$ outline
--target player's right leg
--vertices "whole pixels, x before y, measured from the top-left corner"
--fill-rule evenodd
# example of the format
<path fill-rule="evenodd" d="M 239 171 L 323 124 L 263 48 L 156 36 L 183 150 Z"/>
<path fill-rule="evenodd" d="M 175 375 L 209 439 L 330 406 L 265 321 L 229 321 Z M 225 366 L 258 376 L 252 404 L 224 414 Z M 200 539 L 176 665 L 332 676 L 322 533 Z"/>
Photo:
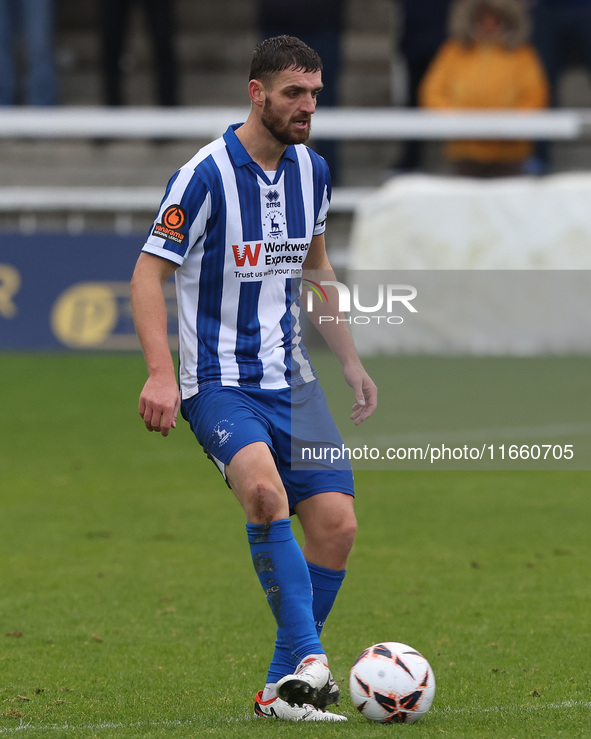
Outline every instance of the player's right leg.
<path fill-rule="evenodd" d="M 278 641 L 288 644 L 292 655 L 300 663 L 294 673 L 283 676 L 276 684 L 277 696 L 280 700 L 274 704 L 276 716 L 289 720 L 324 720 L 310 708 L 323 709 L 329 704 L 338 702 L 338 690 L 329 671 L 325 654 L 319 639 L 314 618 L 312 588 L 308 566 L 291 529 L 287 496 L 268 446 L 262 442 L 255 442 L 239 450 L 226 467 L 227 480 L 246 513 L 248 537 L 254 566 L 278 625 Z M 282 701 L 289 705 L 307 706 L 305 713 L 289 711 Z M 260 700 L 260 716 L 265 704 L 269 707 L 271 703 Z"/>
<path fill-rule="evenodd" d="M 244 447 L 237 452 L 226 467 L 227 481 L 244 509 L 247 522 L 246 527 L 254 566 L 280 631 L 287 642 L 295 659 L 299 662 L 310 655 L 325 655 L 317 634 L 312 607 L 312 590 L 309 571 L 301 549 L 292 532 L 287 496 L 269 448 L 264 442 L 254 442 Z"/>
<path fill-rule="evenodd" d="M 226 466 L 225 473 L 227 483 L 238 499 L 244 511 L 248 523 L 265 525 L 277 520 L 289 518 L 289 508 L 288 499 L 268 444 L 263 441 L 255 441 L 244 446 L 236 452 Z"/>
<path fill-rule="evenodd" d="M 278 625 L 278 638 L 287 645 L 296 664 L 312 656 L 320 659 L 322 665 L 309 676 L 310 668 L 305 671 L 303 678 L 313 677 L 305 703 L 317 701 L 317 693 L 330 681 L 330 672 L 325 665 L 326 657 L 318 636 L 313 612 L 310 574 L 301 549 L 292 532 L 288 500 L 271 451 L 272 441 L 268 433 L 268 423 L 257 416 L 257 408 L 250 406 L 243 392 L 230 388 L 215 388 L 183 403 L 182 411 L 204 449 L 215 462 L 244 509 L 247 521 L 247 533 L 254 566 Z M 264 695 L 266 701 L 275 696 Z M 326 703 L 321 695 L 319 703 Z"/>
<path fill-rule="evenodd" d="M 281 478 L 286 488 L 291 512 L 295 512 L 301 520 L 305 538 L 303 552 L 306 559 L 313 591 L 313 612 L 319 636 L 334 603 L 346 573 L 346 566 L 357 528 L 353 506 L 354 492 L 353 476 L 348 460 L 339 465 L 310 462 L 303 463 L 303 448 L 321 446 L 340 449 L 343 443 L 318 383 L 310 383 L 302 388 L 292 388 L 287 400 L 287 409 L 279 402 L 274 426 Z M 268 682 L 276 682 L 276 688 L 280 697 L 292 703 L 303 697 L 309 685 L 315 682 L 314 676 L 318 666 L 305 660 L 303 664 L 294 665 L 288 648 L 278 635 L 275 651 L 268 676 Z M 339 702 L 339 689 L 330 678 L 316 700 L 316 705 L 326 705 Z"/>

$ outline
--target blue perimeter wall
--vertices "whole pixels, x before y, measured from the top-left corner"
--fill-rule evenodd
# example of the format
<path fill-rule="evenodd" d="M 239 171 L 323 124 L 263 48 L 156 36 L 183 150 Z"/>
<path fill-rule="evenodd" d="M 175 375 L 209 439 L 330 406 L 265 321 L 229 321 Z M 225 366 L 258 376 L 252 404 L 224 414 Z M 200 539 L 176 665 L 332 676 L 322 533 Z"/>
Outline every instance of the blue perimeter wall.
<path fill-rule="evenodd" d="M 116 351 L 134 350 L 139 348 L 133 325 L 129 295 L 129 282 L 138 256 L 145 240 L 145 233 L 120 236 L 108 233 L 88 233 L 77 235 L 58 233 L 38 233 L 27 235 L 0 232 L 0 350 L 24 350 Z M 174 287 L 171 281 L 166 290 L 171 334 L 176 335 L 176 306 L 174 298 Z"/>

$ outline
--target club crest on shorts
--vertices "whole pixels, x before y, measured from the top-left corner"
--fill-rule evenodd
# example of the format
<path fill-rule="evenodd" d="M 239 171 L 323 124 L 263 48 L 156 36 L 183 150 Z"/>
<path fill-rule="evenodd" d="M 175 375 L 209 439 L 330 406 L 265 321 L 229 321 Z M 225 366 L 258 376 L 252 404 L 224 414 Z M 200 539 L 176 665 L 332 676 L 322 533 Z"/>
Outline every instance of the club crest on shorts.
<path fill-rule="evenodd" d="M 221 419 L 215 426 L 212 433 L 212 437 L 214 438 L 218 446 L 222 446 L 230 439 L 232 435 L 232 431 L 229 430 L 234 424 L 228 421 L 228 419 Z"/>

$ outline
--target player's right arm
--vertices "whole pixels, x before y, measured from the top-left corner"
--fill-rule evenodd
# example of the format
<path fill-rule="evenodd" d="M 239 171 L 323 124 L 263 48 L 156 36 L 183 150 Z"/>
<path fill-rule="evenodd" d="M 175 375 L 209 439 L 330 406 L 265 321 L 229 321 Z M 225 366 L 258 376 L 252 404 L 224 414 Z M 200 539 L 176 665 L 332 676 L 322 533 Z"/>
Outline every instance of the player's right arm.
<path fill-rule="evenodd" d="M 131 299 L 134 322 L 146 362 L 149 375 L 140 395 L 139 404 L 139 412 L 148 431 L 159 431 L 163 436 L 167 436 L 171 428 L 175 428 L 177 416 L 180 405 L 180 397 L 174 364 L 168 343 L 167 322 L 167 312 L 163 286 L 179 265 L 165 259 L 143 252 L 138 259 L 131 282 Z"/>

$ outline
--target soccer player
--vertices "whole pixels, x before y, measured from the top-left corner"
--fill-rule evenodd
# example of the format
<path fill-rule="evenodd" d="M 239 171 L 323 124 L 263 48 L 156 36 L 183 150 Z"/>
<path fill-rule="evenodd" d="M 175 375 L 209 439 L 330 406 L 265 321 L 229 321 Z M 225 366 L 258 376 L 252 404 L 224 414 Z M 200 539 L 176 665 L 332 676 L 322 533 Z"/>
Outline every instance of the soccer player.
<path fill-rule="evenodd" d="M 301 339 L 300 320 L 302 270 L 319 270 L 335 279 L 325 250 L 324 232 L 331 188 L 327 162 L 304 145 L 310 135 L 310 123 L 322 85 L 322 63 L 317 53 L 295 37 L 281 36 L 264 40 L 254 51 L 248 85 L 252 107 L 245 123 L 230 126 L 223 136 L 203 148 L 170 179 L 155 222 L 136 265 L 131 286 L 134 319 L 148 368 L 148 378 L 140 394 L 139 411 L 147 429 L 166 436 L 175 427 L 179 408 L 208 456 L 214 461 L 243 508 L 253 564 L 278 625 L 276 644 L 265 687 L 255 698 L 255 715 L 286 720 L 345 721 L 345 717 L 324 709 L 338 702 L 339 691 L 332 678 L 319 636 L 342 582 L 356 531 L 351 465 L 308 468 L 293 458 L 292 449 L 319 442 L 340 448 L 342 442 Z M 357 425 L 370 416 L 377 405 L 377 389 L 357 356 L 346 322 L 323 321 L 319 328 L 339 359 L 355 397 L 352 418 Z M 179 318 L 179 384 L 168 344 L 163 285 L 175 273 Z M 303 551 L 292 536 L 290 514 L 299 516 L 305 537 Z"/>

